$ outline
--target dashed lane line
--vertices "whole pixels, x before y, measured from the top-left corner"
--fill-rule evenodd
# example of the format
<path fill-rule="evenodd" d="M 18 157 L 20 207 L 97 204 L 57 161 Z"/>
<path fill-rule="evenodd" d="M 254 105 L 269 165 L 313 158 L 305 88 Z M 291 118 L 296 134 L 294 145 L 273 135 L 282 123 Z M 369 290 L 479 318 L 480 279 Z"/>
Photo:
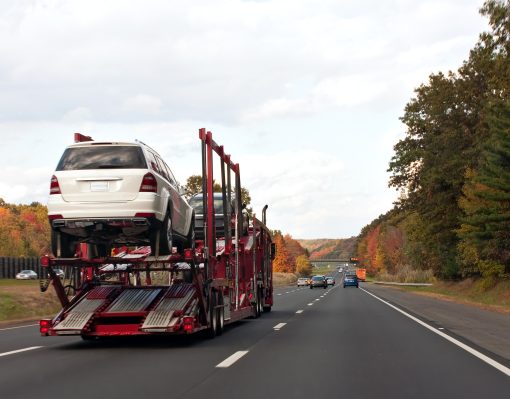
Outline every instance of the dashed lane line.
<path fill-rule="evenodd" d="M 1 353 L 0 352 L 0 357 L 2 357 L 11 355 L 15 354 L 29 351 L 39 349 L 44 347 L 40 346 L 36 346 L 34 347 L 30 347 L 12 351 Z"/>
<path fill-rule="evenodd" d="M 303 310 L 299 310 L 295 312 L 297 313 L 295 314 L 301 314 L 305 311 Z"/>
<path fill-rule="evenodd" d="M 4 331 L 18 329 L 30 327 L 38 326 L 38 324 L 32 324 L 28 325 L 18 326 L 15 327 L 1 328 L 0 331 Z"/>
<path fill-rule="evenodd" d="M 231 366 L 247 354 L 250 351 L 238 351 L 217 365 L 216 368 L 228 368 Z"/>
<path fill-rule="evenodd" d="M 278 331 L 282 329 L 283 327 L 287 325 L 287 323 L 280 323 L 278 324 L 274 327 L 272 328 L 276 331 Z"/>

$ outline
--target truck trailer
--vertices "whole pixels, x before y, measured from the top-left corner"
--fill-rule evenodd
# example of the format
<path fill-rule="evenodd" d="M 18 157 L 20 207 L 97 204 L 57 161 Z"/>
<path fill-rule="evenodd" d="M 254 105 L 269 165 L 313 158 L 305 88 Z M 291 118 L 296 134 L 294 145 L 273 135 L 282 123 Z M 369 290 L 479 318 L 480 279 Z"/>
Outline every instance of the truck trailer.
<path fill-rule="evenodd" d="M 85 340 L 116 336 L 183 335 L 204 331 L 211 337 L 221 334 L 225 325 L 246 318 L 257 318 L 264 312 L 270 312 L 273 305 L 273 279 L 272 262 L 275 256 L 275 248 L 270 231 L 266 225 L 267 204 L 262 211 L 262 220 L 250 217 L 248 229 L 243 228 L 243 205 L 241 201 L 241 183 L 240 168 L 213 139 L 212 132 L 200 128 L 199 137 L 202 147 L 203 239 L 191 241 L 191 248 L 174 249 L 170 255 L 151 254 L 151 247 L 121 247 L 102 257 L 87 243 L 78 243 L 74 257 L 67 258 L 44 255 L 41 259 L 42 266 L 47 270 L 48 280 L 41 282 L 41 289 L 45 290 L 52 284 L 62 305 L 61 311 L 53 318 L 40 320 L 40 333 L 44 336 L 79 335 Z M 231 226 L 218 235 L 215 228 L 213 165 L 219 158 L 224 208 L 224 226 Z M 69 284 L 63 283 L 56 273 L 55 269 L 64 269 L 71 279 Z M 225 205 L 235 203 L 233 211 Z"/>

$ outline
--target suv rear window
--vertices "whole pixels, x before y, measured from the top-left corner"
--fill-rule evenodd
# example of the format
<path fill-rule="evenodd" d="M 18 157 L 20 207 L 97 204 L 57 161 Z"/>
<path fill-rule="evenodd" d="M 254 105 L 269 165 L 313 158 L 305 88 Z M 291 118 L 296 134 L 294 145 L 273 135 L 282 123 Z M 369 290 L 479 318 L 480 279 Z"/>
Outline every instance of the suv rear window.
<path fill-rule="evenodd" d="M 77 170 L 102 169 L 146 169 L 147 165 L 141 147 L 135 146 L 89 146 L 85 147 L 81 147 L 67 148 L 64 153 L 57 167 L 56 171 Z"/>

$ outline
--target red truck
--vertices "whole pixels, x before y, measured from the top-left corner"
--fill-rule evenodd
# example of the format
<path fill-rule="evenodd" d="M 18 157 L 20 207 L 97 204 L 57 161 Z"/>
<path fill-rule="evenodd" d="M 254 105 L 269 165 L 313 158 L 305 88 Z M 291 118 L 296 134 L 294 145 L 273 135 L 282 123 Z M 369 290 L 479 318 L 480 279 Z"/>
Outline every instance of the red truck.
<path fill-rule="evenodd" d="M 50 278 L 41 288 L 45 289 L 52 283 L 62 305 L 62 309 L 54 318 L 40 320 L 40 333 L 44 336 L 77 335 L 86 340 L 109 336 L 129 336 L 191 334 L 205 330 L 211 337 L 221 334 L 225 325 L 248 317 L 257 318 L 264 312 L 269 312 L 273 304 L 273 279 L 272 262 L 275 256 L 275 246 L 266 223 L 267 205 L 262 212 L 262 220 L 251 218 L 248 229 L 243 228 L 240 169 L 217 143 L 213 140 L 212 133 L 200 128 L 199 135 L 202 145 L 202 162 L 204 222 L 204 240 L 193 240 L 192 247 L 164 256 L 152 256 L 150 247 L 128 248 L 116 248 L 116 256 L 94 257 L 97 251 L 89 250 L 90 244 L 78 244 L 74 258 L 62 258 L 46 255 L 40 259 Z M 235 203 L 234 215 L 227 210 L 223 224 L 233 229 L 224 229 L 221 237 L 216 234 L 213 185 L 213 165 L 216 154 L 219 159 L 222 185 L 222 197 L 225 204 Z M 72 278 L 69 284 L 63 283 L 54 271 L 63 267 Z"/>

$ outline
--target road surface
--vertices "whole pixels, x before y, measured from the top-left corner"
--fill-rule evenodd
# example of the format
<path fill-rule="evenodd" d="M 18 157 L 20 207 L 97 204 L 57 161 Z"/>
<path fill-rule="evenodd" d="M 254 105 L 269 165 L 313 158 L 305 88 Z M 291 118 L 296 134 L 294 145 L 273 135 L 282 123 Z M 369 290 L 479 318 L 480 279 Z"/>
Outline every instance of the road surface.
<path fill-rule="evenodd" d="M 204 338 L 180 339 L 176 338 L 112 340 L 101 342 L 84 342 L 78 337 L 39 337 L 37 326 L 0 330 L 0 399 L 29 398 L 183 398 L 410 398 L 508 398 L 510 391 L 510 372 L 508 359 L 493 359 L 488 351 L 472 351 L 455 337 L 448 341 L 448 334 L 403 313 L 379 296 L 374 297 L 369 286 L 361 284 L 360 289 L 337 286 L 328 289 L 286 288 L 276 290 L 274 311 L 256 320 L 247 320 L 228 327 L 222 336 L 212 340 Z"/>

